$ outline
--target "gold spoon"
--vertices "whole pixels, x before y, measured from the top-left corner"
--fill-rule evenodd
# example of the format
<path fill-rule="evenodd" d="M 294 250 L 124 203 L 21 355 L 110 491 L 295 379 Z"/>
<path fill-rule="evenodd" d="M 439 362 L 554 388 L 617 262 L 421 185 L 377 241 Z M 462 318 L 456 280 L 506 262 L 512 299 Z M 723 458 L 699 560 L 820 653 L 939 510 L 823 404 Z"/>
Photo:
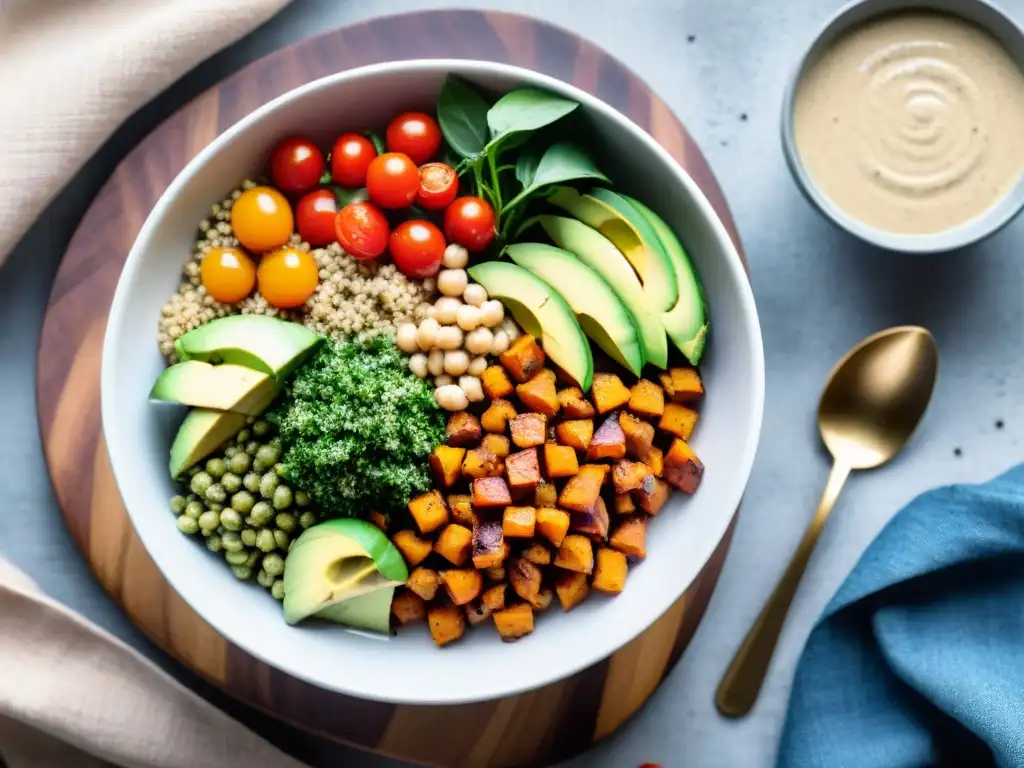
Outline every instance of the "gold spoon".
<path fill-rule="evenodd" d="M 735 717 L 748 713 L 758 696 L 790 605 L 820 533 L 851 470 L 876 468 L 894 457 L 910 437 L 927 407 L 937 375 L 938 351 L 933 335 L 923 327 L 903 326 L 880 331 L 857 344 L 833 367 L 821 398 L 818 413 L 819 430 L 834 463 L 817 510 L 787 568 L 722 679 L 715 699 L 721 714 Z"/>

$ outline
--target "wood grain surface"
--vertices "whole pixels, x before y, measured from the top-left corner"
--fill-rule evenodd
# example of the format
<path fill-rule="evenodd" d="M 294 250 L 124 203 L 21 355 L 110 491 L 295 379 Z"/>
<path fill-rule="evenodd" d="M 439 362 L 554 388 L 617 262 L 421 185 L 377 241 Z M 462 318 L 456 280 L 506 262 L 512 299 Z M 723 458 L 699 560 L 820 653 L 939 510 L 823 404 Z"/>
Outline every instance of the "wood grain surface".
<path fill-rule="evenodd" d="M 435 11 L 383 18 L 348 27 L 284 48 L 244 68 L 192 101 L 162 124 L 121 162 L 82 220 L 56 277 L 43 329 L 38 360 L 38 412 L 46 457 L 59 504 L 74 538 L 101 584 L 145 633 L 165 651 L 240 700 L 315 733 L 421 764 L 467 768 L 546 765 L 575 754 L 617 729 L 643 705 L 682 654 L 704 612 L 724 560 L 732 529 L 687 593 L 641 636 L 607 659 L 565 680 L 513 698 L 465 706 L 427 707 L 368 702 L 328 692 L 270 668 L 219 636 L 176 595 L 153 564 L 130 524 L 113 479 L 100 427 L 99 384 L 102 338 L 109 307 L 123 263 L 149 210 L 184 165 L 217 135 L 258 106 L 296 86 L 345 69 L 388 60 L 447 57 L 496 60 L 530 68 L 578 85 L 623 112 L 658 140 L 695 178 L 740 246 L 733 222 L 715 179 L 692 139 L 666 105 L 623 65 L 591 43 L 555 26 L 517 15 L 468 11 Z"/>

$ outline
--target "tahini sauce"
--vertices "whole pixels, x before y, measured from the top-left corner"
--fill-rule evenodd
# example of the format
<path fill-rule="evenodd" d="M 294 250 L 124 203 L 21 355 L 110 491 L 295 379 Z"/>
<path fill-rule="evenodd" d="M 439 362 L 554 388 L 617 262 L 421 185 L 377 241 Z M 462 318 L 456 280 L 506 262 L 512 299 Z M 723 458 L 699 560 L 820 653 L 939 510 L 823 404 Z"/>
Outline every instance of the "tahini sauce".
<path fill-rule="evenodd" d="M 933 234 L 958 226 L 986 212 L 1010 191 L 1024 172 L 1024 74 L 995 37 L 974 24 L 955 16 L 926 11 L 905 11 L 867 21 L 841 36 L 806 70 L 797 87 L 794 102 L 794 131 L 797 150 L 807 173 L 822 192 L 850 216 L 879 229 L 900 234 Z"/>

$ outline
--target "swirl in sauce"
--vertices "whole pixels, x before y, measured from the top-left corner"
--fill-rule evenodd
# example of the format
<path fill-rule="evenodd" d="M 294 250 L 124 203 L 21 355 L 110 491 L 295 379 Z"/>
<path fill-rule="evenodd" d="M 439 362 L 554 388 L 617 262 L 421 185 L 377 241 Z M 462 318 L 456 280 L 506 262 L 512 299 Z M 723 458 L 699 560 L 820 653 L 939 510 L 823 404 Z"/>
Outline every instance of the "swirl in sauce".
<path fill-rule="evenodd" d="M 794 98 L 794 133 L 797 150 L 808 175 L 826 197 L 852 217 L 879 229 L 900 234 L 933 234 L 961 225 L 985 213 L 1011 191 L 1024 173 L 1024 73 L 993 35 L 957 16 L 925 11 L 906 11 L 865 22 L 842 35 L 803 73 Z"/>

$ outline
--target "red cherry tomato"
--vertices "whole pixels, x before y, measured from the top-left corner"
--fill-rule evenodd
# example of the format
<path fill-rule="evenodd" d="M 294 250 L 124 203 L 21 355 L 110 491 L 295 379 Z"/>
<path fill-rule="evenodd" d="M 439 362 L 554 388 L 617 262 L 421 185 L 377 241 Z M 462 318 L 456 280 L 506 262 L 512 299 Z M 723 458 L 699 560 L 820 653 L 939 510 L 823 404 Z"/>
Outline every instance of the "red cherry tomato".
<path fill-rule="evenodd" d="M 272 152 L 270 163 L 270 173 L 275 186 L 283 192 L 291 194 L 303 193 L 317 186 L 325 168 L 325 161 L 322 153 L 310 140 L 303 137 L 290 137 L 281 141 Z"/>
<path fill-rule="evenodd" d="M 333 193 L 325 189 L 319 189 L 307 194 L 300 199 L 296 206 L 296 219 L 298 232 L 304 241 L 315 247 L 321 247 L 327 245 L 336 239 L 335 230 L 335 219 L 338 211 L 337 202 Z"/>
<path fill-rule="evenodd" d="M 389 225 L 382 211 L 371 202 L 357 202 L 347 205 L 339 211 L 335 219 L 335 233 L 338 241 L 345 251 L 359 260 L 375 258 L 380 255 L 388 248 Z"/>
<path fill-rule="evenodd" d="M 425 220 L 408 220 L 398 225 L 390 236 L 390 252 L 395 264 L 401 272 L 407 276 L 424 279 L 435 276 L 439 271 L 446 244 L 443 234 L 434 224 Z"/>
<path fill-rule="evenodd" d="M 419 170 L 420 182 L 416 200 L 419 205 L 429 210 L 440 210 L 445 208 L 456 198 L 458 191 L 458 177 L 454 169 L 445 163 L 435 162 L 422 165 Z"/>
<path fill-rule="evenodd" d="M 495 238 L 495 217 L 491 206 L 480 197 L 464 196 L 453 201 L 444 212 L 444 228 L 447 238 L 451 241 L 464 246 L 470 251 L 481 251 Z"/>
<path fill-rule="evenodd" d="M 352 133 L 345 133 L 338 137 L 333 146 L 331 154 L 331 171 L 332 179 L 338 184 L 347 188 L 359 188 L 365 186 L 367 170 L 373 159 L 377 157 L 377 151 L 372 142 L 364 136 Z"/>
<path fill-rule="evenodd" d="M 419 186 L 419 170 L 407 154 L 389 152 L 378 156 L 370 163 L 366 178 L 366 187 L 371 200 L 384 208 L 393 209 L 406 208 L 414 202 Z"/>
<path fill-rule="evenodd" d="M 433 157 L 440 147 L 442 136 L 438 123 L 430 114 L 419 112 L 408 112 L 398 115 L 389 123 L 386 133 L 386 145 L 389 151 L 403 153 L 409 156 L 417 165 L 425 163 Z"/>

